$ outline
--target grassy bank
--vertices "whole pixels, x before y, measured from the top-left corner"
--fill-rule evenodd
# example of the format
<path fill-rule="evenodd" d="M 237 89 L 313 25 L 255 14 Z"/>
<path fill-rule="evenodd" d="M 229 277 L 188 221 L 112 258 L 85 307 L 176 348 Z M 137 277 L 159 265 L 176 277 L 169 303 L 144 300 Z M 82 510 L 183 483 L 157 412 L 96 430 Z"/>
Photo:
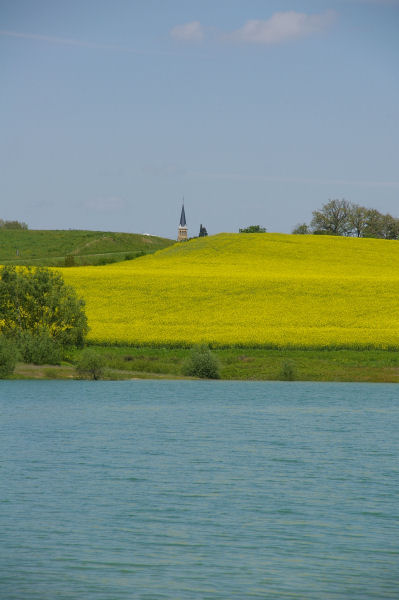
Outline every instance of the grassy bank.
<path fill-rule="evenodd" d="M 399 352 L 384 350 L 288 350 L 242 349 L 232 348 L 213 351 L 219 362 L 221 378 L 227 380 L 283 380 L 287 378 L 284 373 L 291 372 L 294 380 L 313 381 L 392 382 L 399 382 Z M 113 379 L 156 378 L 167 379 L 183 378 L 183 365 L 189 354 L 189 350 L 179 349 L 120 347 L 105 347 L 97 346 L 96 350 L 104 356 L 106 363 L 106 378 Z M 70 363 L 59 366 L 39 366 L 18 364 L 13 378 L 46 379 L 69 379 L 77 377 L 72 362 L 78 358 L 79 352 L 76 352 Z"/>
<path fill-rule="evenodd" d="M 133 259 L 145 254 L 149 254 L 173 244 L 172 240 L 154 236 L 138 234 L 76 230 L 0 230 L 0 264 L 43 266 L 64 266 L 66 257 L 68 257 L 67 264 L 84 265 L 98 265 Z"/>

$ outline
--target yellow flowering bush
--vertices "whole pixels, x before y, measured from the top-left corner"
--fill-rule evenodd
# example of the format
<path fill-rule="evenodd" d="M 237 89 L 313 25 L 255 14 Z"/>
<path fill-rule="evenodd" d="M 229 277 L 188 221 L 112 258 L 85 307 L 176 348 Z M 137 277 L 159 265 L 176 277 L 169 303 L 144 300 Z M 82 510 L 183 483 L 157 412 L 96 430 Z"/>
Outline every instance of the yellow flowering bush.
<path fill-rule="evenodd" d="M 64 278 L 85 300 L 90 329 L 89 339 L 103 343 L 119 343 L 190 346 L 196 343 L 207 343 L 214 346 L 228 345 L 277 347 L 358 348 L 371 347 L 378 348 L 399 347 L 399 241 L 276 234 L 220 234 L 178 244 L 136 260 L 99 267 L 85 267 L 62 269 Z"/>

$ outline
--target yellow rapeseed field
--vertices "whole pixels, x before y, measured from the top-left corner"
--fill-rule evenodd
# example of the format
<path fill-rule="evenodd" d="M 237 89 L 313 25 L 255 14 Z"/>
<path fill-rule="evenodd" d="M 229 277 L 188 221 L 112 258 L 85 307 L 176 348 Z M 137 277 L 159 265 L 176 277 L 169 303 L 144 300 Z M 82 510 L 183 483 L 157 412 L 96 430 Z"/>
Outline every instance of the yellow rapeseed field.
<path fill-rule="evenodd" d="M 318 236 L 301 236 L 278 234 L 220 234 L 179 244 L 140 259 L 101 267 L 86 267 L 61 269 L 67 283 L 72 284 L 85 299 L 90 328 L 89 339 L 103 343 L 119 343 L 169 345 L 189 345 L 204 341 L 215 346 L 226 345 L 281 347 L 356 348 L 373 347 L 378 348 L 399 347 L 399 242 L 395 241 Z"/>

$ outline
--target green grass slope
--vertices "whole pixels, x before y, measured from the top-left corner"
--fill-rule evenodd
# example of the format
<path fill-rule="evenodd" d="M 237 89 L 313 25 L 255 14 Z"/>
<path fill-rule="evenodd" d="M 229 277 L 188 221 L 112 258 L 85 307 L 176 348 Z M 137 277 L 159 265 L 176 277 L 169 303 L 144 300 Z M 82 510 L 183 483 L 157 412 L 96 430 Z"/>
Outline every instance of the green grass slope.
<path fill-rule="evenodd" d="M 164 238 L 139 234 L 76 230 L 0 230 L 0 264 L 47 265 L 62 266 L 66 255 L 74 256 L 76 264 L 96 264 L 106 259 L 113 260 L 123 260 L 128 254 L 128 258 L 134 258 L 138 255 L 152 253 L 175 243 L 171 240 Z"/>

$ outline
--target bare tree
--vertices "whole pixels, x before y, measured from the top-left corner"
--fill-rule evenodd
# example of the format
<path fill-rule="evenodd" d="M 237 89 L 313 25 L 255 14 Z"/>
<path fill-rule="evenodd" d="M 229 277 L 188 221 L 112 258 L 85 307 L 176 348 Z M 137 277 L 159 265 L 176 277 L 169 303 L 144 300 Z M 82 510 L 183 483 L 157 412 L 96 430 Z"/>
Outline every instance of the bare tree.
<path fill-rule="evenodd" d="M 387 214 L 382 216 L 382 223 L 381 236 L 385 239 L 399 239 L 399 219 L 393 217 L 389 214 Z"/>
<path fill-rule="evenodd" d="M 366 226 L 364 232 L 363 237 L 374 238 L 379 238 L 383 237 L 382 233 L 383 227 L 383 220 L 384 216 L 378 210 L 374 209 L 368 209 L 367 212 Z"/>
<path fill-rule="evenodd" d="M 362 237 L 399 240 L 399 219 L 389 214 L 383 214 L 376 209 L 371 209 L 343 200 L 334 199 L 323 205 L 320 210 L 313 211 L 313 217 L 309 227 L 304 223 L 297 226 L 292 233 L 307 233 Z"/>
<path fill-rule="evenodd" d="M 351 202 L 348 218 L 348 223 L 351 234 L 357 237 L 363 237 L 367 226 L 368 213 L 369 211 L 364 207 L 357 204 L 352 204 Z"/>
<path fill-rule="evenodd" d="M 314 233 L 342 236 L 349 235 L 350 231 L 349 217 L 351 205 L 348 201 L 344 200 L 333 199 L 322 206 L 321 210 L 312 212 L 313 216 L 311 223 L 311 227 Z"/>

